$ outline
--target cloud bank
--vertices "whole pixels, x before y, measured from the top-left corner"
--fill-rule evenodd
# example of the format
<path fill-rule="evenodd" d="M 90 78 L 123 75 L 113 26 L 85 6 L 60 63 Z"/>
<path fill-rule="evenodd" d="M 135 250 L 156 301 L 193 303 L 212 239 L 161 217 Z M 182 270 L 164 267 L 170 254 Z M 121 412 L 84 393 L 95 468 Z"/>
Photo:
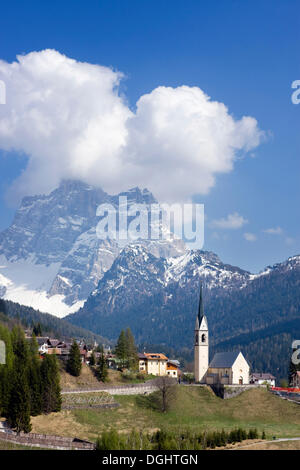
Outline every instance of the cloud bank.
<path fill-rule="evenodd" d="M 16 151 L 26 155 L 28 160 L 25 170 L 14 183 L 10 191 L 20 196 L 51 191 L 62 179 L 69 178 L 79 179 L 102 188 L 109 192 L 118 192 L 132 186 L 148 187 L 161 201 L 173 201 L 186 200 L 194 194 L 206 194 L 214 186 L 216 174 L 230 172 L 241 152 L 245 153 L 253 150 L 260 144 L 263 134 L 254 118 L 246 116 L 238 120 L 233 118 L 224 104 L 212 100 L 198 87 L 182 86 L 175 88 L 161 86 L 140 97 L 134 113 L 118 90 L 123 74 L 103 66 L 79 62 L 65 56 L 54 50 L 44 50 L 17 57 L 17 61 L 12 63 L 0 61 L 0 79 L 6 83 L 6 105 L 0 105 L 0 149 L 7 151 Z"/>

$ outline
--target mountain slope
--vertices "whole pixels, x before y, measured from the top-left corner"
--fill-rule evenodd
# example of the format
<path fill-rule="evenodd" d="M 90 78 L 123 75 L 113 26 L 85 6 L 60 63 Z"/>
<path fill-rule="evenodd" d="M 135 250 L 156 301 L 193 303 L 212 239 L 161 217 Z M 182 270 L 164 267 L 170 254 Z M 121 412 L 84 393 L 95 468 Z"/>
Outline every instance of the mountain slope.
<path fill-rule="evenodd" d="M 24 198 L 11 226 L 0 234 L 0 297 L 60 316 L 74 313 L 66 318 L 72 323 L 91 330 L 111 339 L 117 338 L 121 328 L 128 326 L 132 328 L 138 342 L 164 344 L 177 349 L 192 348 L 194 322 L 198 303 L 199 281 L 204 283 L 205 307 L 209 322 L 212 348 L 233 346 L 238 340 L 254 354 L 251 340 L 258 334 L 257 341 L 261 341 L 270 328 L 274 328 L 266 338 L 273 338 L 278 330 L 284 335 L 292 334 L 287 325 L 299 319 L 300 302 L 299 275 L 300 256 L 296 256 L 255 275 L 236 267 L 225 264 L 212 252 L 187 249 L 182 241 L 171 236 L 165 240 L 154 240 L 136 241 L 126 246 L 118 244 L 114 239 L 98 239 L 96 229 L 98 223 L 97 208 L 101 203 L 110 204 L 117 212 L 120 202 L 120 196 L 127 197 L 128 208 L 139 203 L 148 208 L 157 201 L 147 189 L 133 188 L 117 195 L 109 195 L 101 190 L 76 181 L 65 181 L 50 194 Z"/>
<path fill-rule="evenodd" d="M 106 271 L 110 268 L 119 251 L 119 247 L 115 240 L 98 238 L 95 230 L 100 218 L 96 215 L 97 207 L 101 204 L 109 204 L 118 210 L 119 196 L 127 197 L 128 207 L 136 203 L 142 203 L 148 206 L 156 201 L 149 191 L 137 188 L 112 196 L 99 189 L 87 185 L 78 181 L 64 181 L 60 186 L 49 194 L 24 198 L 11 226 L 0 234 L 0 295 L 8 299 L 60 316 L 78 310 Z M 171 248 L 160 244 L 161 253 Z"/>
<path fill-rule="evenodd" d="M 240 348 L 247 354 L 253 366 L 272 371 L 276 375 L 287 372 L 289 354 L 288 343 L 292 338 L 293 333 L 300 332 L 295 326 L 300 324 L 300 256 L 293 257 L 284 262 L 268 268 L 257 276 L 237 268 L 223 264 L 214 253 L 199 251 L 188 252 L 178 258 L 160 259 L 151 256 L 143 246 L 128 246 L 114 262 L 111 268 L 100 281 L 97 288 L 79 311 L 67 317 L 69 321 L 77 325 L 85 326 L 112 339 L 117 337 L 121 329 L 129 325 L 140 343 L 157 344 L 178 350 L 192 350 L 194 322 L 198 304 L 199 283 L 201 279 L 204 285 L 205 311 L 208 319 L 210 332 L 210 342 L 212 351 Z M 278 355 L 280 351 L 285 353 L 278 364 Z"/>
<path fill-rule="evenodd" d="M 85 329 L 71 324 L 64 319 L 60 319 L 52 315 L 43 313 L 36 311 L 30 307 L 26 307 L 13 302 L 0 299 L 0 321 L 7 322 L 21 322 L 24 327 L 30 327 L 34 324 L 40 323 L 43 334 L 65 340 L 74 338 L 79 339 L 83 339 L 90 344 L 94 344 L 95 340 L 99 344 L 103 344 L 107 345 L 111 344 L 110 341 L 103 337 Z"/>
<path fill-rule="evenodd" d="M 125 326 L 125 319 L 135 331 L 140 341 L 148 341 L 148 335 L 154 325 L 159 328 L 160 336 L 159 341 L 182 347 L 189 337 L 192 341 L 193 325 L 197 309 L 199 285 L 201 279 L 205 292 L 205 309 L 210 322 L 211 337 L 213 342 L 222 341 L 243 333 L 250 333 L 271 325 L 299 317 L 300 295 L 300 257 L 296 256 L 257 275 L 253 275 L 238 268 L 226 265 L 213 253 L 201 251 L 192 251 L 176 258 L 154 258 L 143 245 L 130 245 L 123 250 L 100 281 L 97 288 L 90 296 L 82 309 L 67 318 L 74 323 L 84 325 L 109 337 L 115 337 L 121 326 Z M 182 337 L 178 335 L 178 331 L 187 333 Z"/>

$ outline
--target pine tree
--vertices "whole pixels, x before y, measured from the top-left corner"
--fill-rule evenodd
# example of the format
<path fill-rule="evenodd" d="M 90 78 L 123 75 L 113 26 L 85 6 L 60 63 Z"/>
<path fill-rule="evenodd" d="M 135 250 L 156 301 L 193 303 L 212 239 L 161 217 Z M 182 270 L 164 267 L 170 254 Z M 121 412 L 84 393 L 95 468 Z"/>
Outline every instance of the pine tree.
<path fill-rule="evenodd" d="M 10 398 L 10 394 L 12 385 L 12 379 L 11 377 L 13 368 L 14 358 L 12 343 L 11 338 L 11 334 L 8 328 L 0 324 L 0 340 L 4 341 L 5 347 L 5 364 L 0 364 L 0 415 L 7 416 Z"/>
<path fill-rule="evenodd" d="M 28 383 L 27 370 L 23 366 L 19 358 L 17 359 L 14 368 L 12 376 L 12 384 L 8 414 L 8 423 L 10 427 L 18 433 L 22 431 L 26 433 L 31 432 L 30 413 L 30 393 Z"/>
<path fill-rule="evenodd" d="M 125 337 L 126 343 L 125 341 L 126 349 L 126 354 L 128 363 L 128 367 L 133 370 L 137 370 L 138 368 L 138 363 L 137 348 L 135 344 L 135 340 L 130 328 L 128 327 L 125 332 Z"/>
<path fill-rule="evenodd" d="M 76 377 L 80 376 L 82 365 L 79 346 L 78 345 L 76 341 L 74 340 L 70 350 L 70 353 L 69 358 L 67 364 L 67 372 Z"/>
<path fill-rule="evenodd" d="M 38 322 L 37 324 L 33 324 L 33 334 L 36 336 L 42 336 L 42 331 L 41 324 Z"/>
<path fill-rule="evenodd" d="M 96 372 L 98 379 L 102 381 L 102 382 L 106 382 L 108 375 L 108 369 L 107 364 L 104 353 L 103 346 L 99 358 L 98 363 L 98 367 Z"/>
<path fill-rule="evenodd" d="M 37 357 L 38 355 L 38 343 L 36 338 L 36 334 L 35 336 L 34 332 L 30 340 L 29 345 L 29 352 L 32 358 L 33 356 Z"/>
<path fill-rule="evenodd" d="M 58 361 L 55 355 L 46 355 L 42 361 L 41 368 L 42 408 L 43 412 L 47 413 L 60 411 L 61 407 L 60 381 Z"/>
<path fill-rule="evenodd" d="M 122 330 L 119 336 L 117 344 L 115 350 L 116 357 L 121 360 L 121 367 L 125 367 L 128 359 L 127 345 L 126 336 L 124 330 Z"/>
<path fill-rule="evenodd" d="M 28 377 L 30 392 L 30 408 L 32 416 L 36 416 L 42 413 L 42 383 L 40 365 L 40 361 L 37 356 L 33 356 L 30 362 L 29 368 Z"/>
<path fill-rule="evenodd" d="M 95 366 L 96 362 L 96 359 L 94 351 L 93 351 L 89 361 L 89 365 L 91 366 Z"/>
<path fill-rule="evenodd" d="M 30 432 L 31 428 L 30 419 L 30 396 L 29 381 L 28 377 L 29 373 L 29 351 L 24 332 L 20 326 L 15 326 L 12 331 L 12 345 L 14 353 L 14 360 L 12 372 L 10 376 L 11 382 L 11 388 L 9 404 L 7 412 L 8 424 L 17 432 Z"/>
<path fill-rule="evenodd" d="M 28 344 L 26 341 L 24 331 L 21 327 L 21 326 L 18 325 L 13 328 L 11 333 L 13 352 L 15 357 L 18 358 L 22 364 L 28 366 L 29 356 L 29 349 Z"/>

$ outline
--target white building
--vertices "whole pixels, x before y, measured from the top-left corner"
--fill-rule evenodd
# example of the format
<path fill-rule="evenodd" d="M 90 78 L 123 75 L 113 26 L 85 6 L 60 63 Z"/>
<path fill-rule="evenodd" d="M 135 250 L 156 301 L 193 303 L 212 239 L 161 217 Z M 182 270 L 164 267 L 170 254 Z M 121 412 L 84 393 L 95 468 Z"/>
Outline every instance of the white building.
<path fill-rule="evenodd" d="M 275 378 L 272 374 L 268 373 L 252 373 L 250 376 L 250 383 L 253 384 L 262 385 L 267 384 L 273 387 L 275 387 Z"/>
<path fill-rule="evenodd" d="M 201 284 L 199 307 L 198 314 L 196 320 L 194 335 L 194 364 L 195 382 L 212 385 L 221 384 L 236 385 L 249 384 L 249 377 L 250 367 L 243 355 L 240 351 L 227 352 L 221 353 L 216 353 L 211 362 L 209 362 L 209 335 L 207 318 L 204 314 L 202 286 Z"/>

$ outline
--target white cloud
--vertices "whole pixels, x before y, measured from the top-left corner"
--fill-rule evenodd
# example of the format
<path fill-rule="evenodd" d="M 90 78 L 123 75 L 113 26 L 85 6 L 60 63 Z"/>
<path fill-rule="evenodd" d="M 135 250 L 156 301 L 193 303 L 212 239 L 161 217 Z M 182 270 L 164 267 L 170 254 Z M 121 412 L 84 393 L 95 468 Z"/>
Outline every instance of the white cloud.
<path fill-rule="evenodd" d="M 196 193 L 205 194 L 214 186 L 216 174 L 231 172 L 238 154 L 254 150 L 261 141 L 263 133 L 258 129 L 257 122 L 252 116 L 234 120 L 223 103 L 214 102 L 198 87 L 158 87 L 148 94 L 141 96 L 136 105 L 136 112 L 131 111 L 124 97 L 119 94 L 119 84 L 123 74 L 106 67 L 78 62 L 51 49 L 16 57 L 17 61 L 10 64 L 0 60 L 0 77 L 6 84 L 7 104 L 0 107 L 0 148 L 9 151 L 14 150 L 25 154 L 28 158 L 27 166 L 12 188 L 12 193 L 16 192 L 20 195 L 50 191 L 64 178 L 76 178 L 101 187 L 105 190 L 113 192 L 136 185 L 148 187 L 161 200 L 183 200 Z"/>
<path fill-rule="evenodd" d="M 247 241 L 251 242 L 255 242 L 257 240 L 257 236 L 256 235 L 252 233 L 246 232 L 245 234 L 244 232 L 244 237 Z"/>
<path fill-rule="evenodd" d="M 238 229 L 248 223 L 248 220 L 246 219 L 241 215 L 236 212 L 232 214 L 229 214 L 226 218 L 216 219 L 209 223 L 210 227 L 221 229 Z"/>
<path fill-rule="evenodd" d="M 282 228 L 278 226 L 279 227 L 274 228 L 264 229 L 263 232 L 268 234 L 275 235 L 279 235 L 283 233 L 283 232 Z"/>

